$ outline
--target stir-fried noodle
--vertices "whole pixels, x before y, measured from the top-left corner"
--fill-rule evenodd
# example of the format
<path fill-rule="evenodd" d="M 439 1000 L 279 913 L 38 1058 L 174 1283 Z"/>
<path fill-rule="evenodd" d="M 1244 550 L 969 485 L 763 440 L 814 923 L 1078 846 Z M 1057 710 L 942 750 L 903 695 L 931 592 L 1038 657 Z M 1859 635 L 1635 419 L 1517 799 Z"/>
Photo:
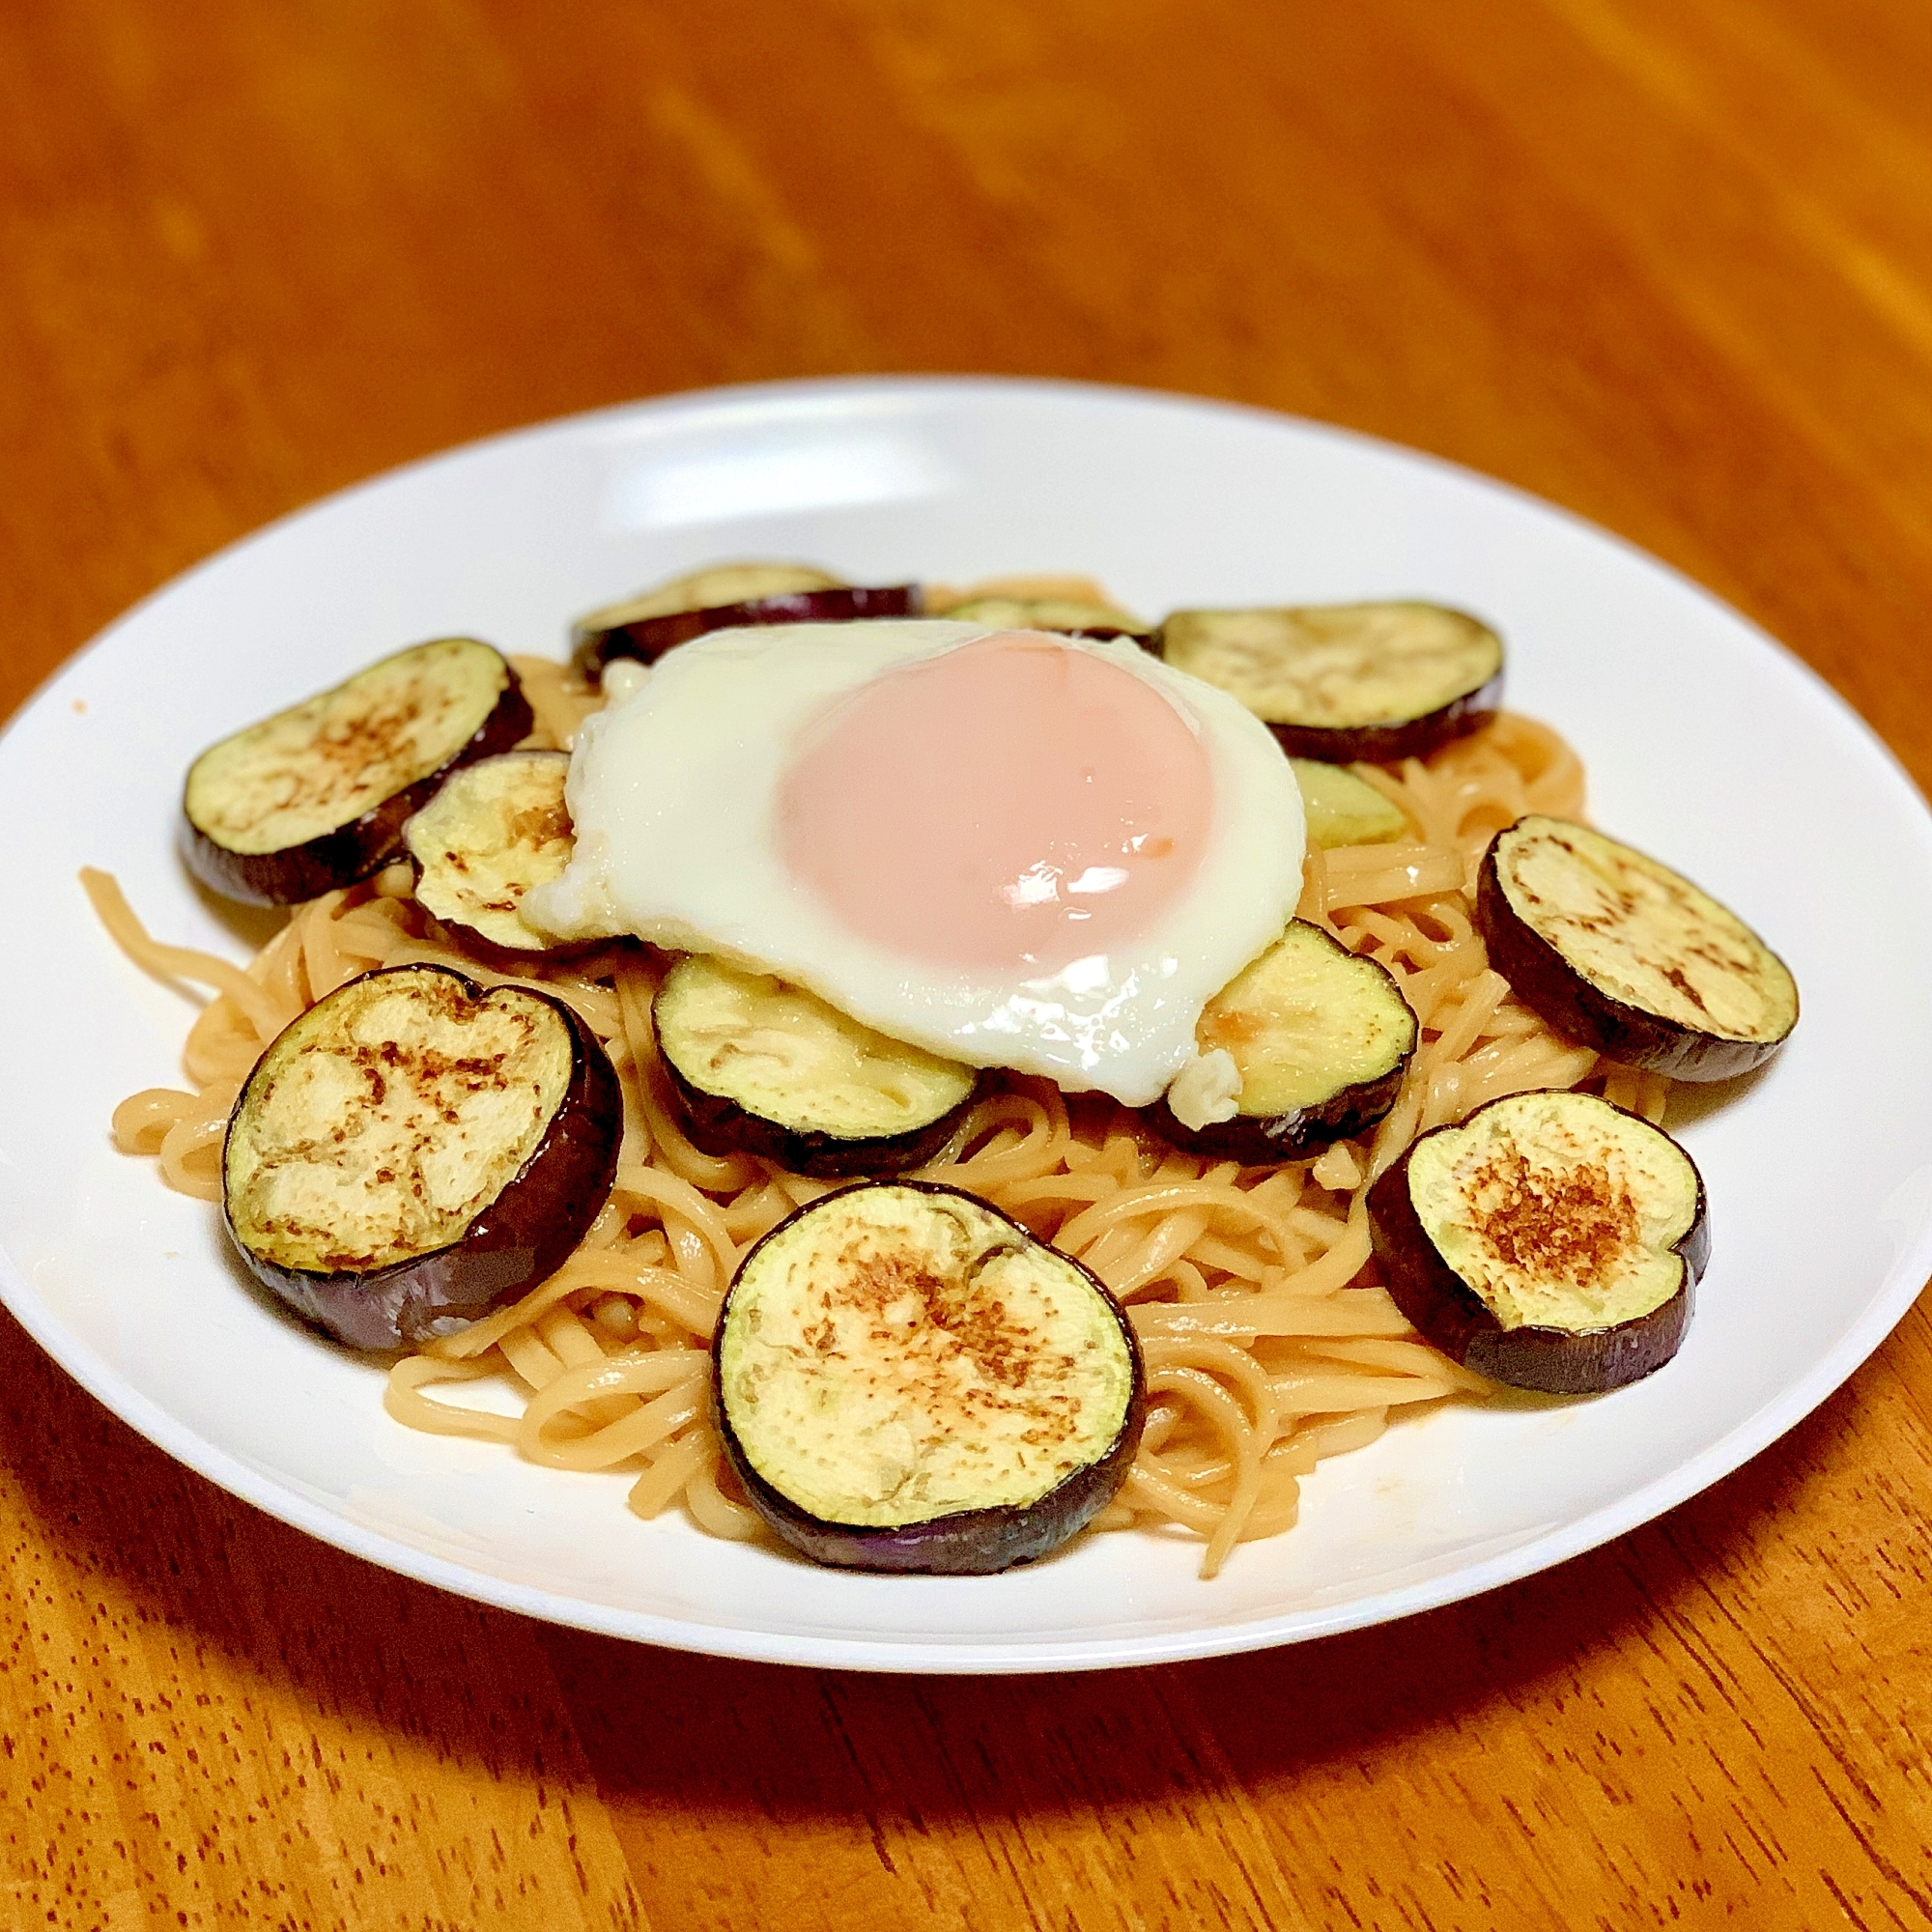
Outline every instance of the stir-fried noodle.
<path fill-rule="evenodd" d="M 1584 776 L 1570 749 L 1546 727 L 1507 714 L 1489 728 L 1400 769 L 1355 768 L 1408 815 L 1406 841 L 1310 853 L 1301 912 L 1395 975 L 1423 1030 L 1399 1100 L 1372 1136 L 1281 1167 L 1247 1169 L 1174 1151 L 1115 1102 L 1018 1077 L 995 1085 L 922 1176 L 969 1189 L 1088 1264 L 1128 1306 L 1145 1352 L 1151 1406 L 1138 1462 L 1099 1526 L 1177 1526 L 1205 1540 L 1204 1574 L 1212 1576 L 1237 1542 L 1280 1533 L 1295 1521 L 1299 1481 L 1323 1458 L 1370 1442 L 1396 1412 L 1488 1387 L 1421 1341 L 1373 1276 L 1365 1189 L 1416 1135 L 1506 1093 L 1588 1083 L 1656 1121 L 1665 1082 L 1611 1065 L 1557 1037 L 1512 996 L 1471 927 L 1475 862 L 1492 834 L 1528 810 L 1579 815 Z M 708 1156 L 685 1139 L 653 1035 L 652 1001 L 664 957 L 631 943 L 512 977 L 463 954 L 415 905 L 401 867 L 302 905 L 247 968 L 150 939 L 107 874 L 83 875 L 99 915 L 128 953 L 153 973 L 213 987 L 183 1055 L 192 1091 L 148 1090 L 125 1100 L 112 1121 L 122 1150 L 156 1156 L 169 1186 L 215 1202 L 224 1123 L 262 1050 L 297 1013 L 360 972 L 419 961 L 451 962 L 487 984 L 523 977 L 569 1002 L 604 1041 L 623 1081 L 626 1124 L 614 1194 L 582 1245 L 560 1270 L 516 1303 L 393 1363 L 385 1399 L 390 1414 L 412 1429 L 502 1439 L 526 1458 L 561 1468 L 632 1470 L 631 1508 L 647 1518 L 679 1504 L 708 1532 L 737 1539 L 763 1533 L 724 1464 L 709 1407 L 709 1346 L 724 1292 L 749 1244 L 826 1186 L 756 1156 Z M 535 742 L 564 743 L 595 699 L 542 661 L 518 661 L 539 720 Z M 466 1402 L 463 1386 L 488 1378 L 515 1392 L 521 1414 Z"/>

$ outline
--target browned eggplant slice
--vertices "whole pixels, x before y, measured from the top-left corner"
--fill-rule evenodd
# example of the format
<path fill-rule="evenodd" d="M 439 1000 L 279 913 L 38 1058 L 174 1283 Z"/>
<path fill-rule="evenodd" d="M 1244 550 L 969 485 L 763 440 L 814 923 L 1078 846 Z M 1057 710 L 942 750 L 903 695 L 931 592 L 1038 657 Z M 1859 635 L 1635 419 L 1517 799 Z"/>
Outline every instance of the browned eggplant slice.
<path fill-rule="evenodd" d="M 970 597 L 930 612 L 934 616 L 1011 630 L 1035 630 L 1097 639 L 1129 639 L 1146 646 L 1155 635 L 1153 626 L 1116 607 L 1062 597 L 1020 598 L 1015 596 L 988 595 Z"/>
<path fill-rule="evenodd" d="M 844 580 L 816 567 L 793 562 L 757 560 L 718 563 L 675 578 L 587 613 L 573 626 L 573 642 L 596 632 L 644 622 L 657 617 L 738 605 L 770 597 L 848 587 Z"/>
<path fill-rule="evenodd" d="M 1506 1383 L 1554 1393 L 1590 1393 L 1621 1386 L 1654 1372 L 1677 1352 L 1690 1319 L 1693 1288 L 1708 1261 L 1709 1234 L 1703 1182 L 1688 1153 L 1662 1130 L 1592 1094 L 1539 1091 L 1492 1101 L 1461 1123 L 1425 1134 L 1374 1183 L 1368 1201 L 1372 1237 L 1392 1297 L 1423 1335 L 1451 1357 Z"/>
<path fill-rule="evenodd" d="M 923 604 L 919 585 L 855 586 L 811 566 L 771 563 L 715 565 L 590 613 L 572 626 L 573 663 L 580 675 L 595 685 L 601 678 L 603 665 L 615 658 L 652 664 L 670 648 L 715 630 L 744 626 L 808 622 L 831 622 L 921 614 Z"/>
<path fill-rule="evenodd" d="M 560 751 L 512 752 L 470 764 L 449 778 L 429 804 L 407 822 L 404 846 L 417 872 L 413 895 L 426 911 L 488 952 L 526 955 L 569 950 L 523 920 L 520 906 L 528 889 L 561 876 L 575 848 L 564 792 L 571 757 Z"/>
<path fill-rule="evenodd" d="M 1141 1437 L 1146 1393 L 1140 1351 L 1125 1313 L 1092 1272 L 971 1195 L 927 1183 L 867 1182 L 823 1197 L 779 1225 L 744 1258 L 724 1302 L 714 1346 L 714 1398 L 724 1447 L 754 1507 L 783 1541 L 820 1563 L 866 1570 L 962 1575 L 997 1572 L 1046 1554 L 1090 1522 L 1123 1483 Z"/>
<path fill-rule="evenodd" d="M 925 1161 L 942 1147 L 979 1087 L 977 1070 L 875 1033 L 801 988 L 708 955 L 692 954 L 671 968 L 653 1005 L 660 1046 L 686 1114 L 687 1129 L 696 1146 L 716 1155 L 741 1151 L 762 1154 L 796 1172 L 823 1178 L 894 1175 Z"/>
<path fill-rule="evenodd" d="M 1367 1130 L 1393 1107 L 1417 1038 L 1417 1021 L 1393 977 L 1376 960 L 1354 955 L 1320 927 L 1298 920 L 1206 1007 L 1195 1033 L 1207 1095 L 1189 1092 L 1186 1072 L 1150 1114 L 1158 1131 L 1187 1151 L 1251 1164 L 1285 1162 Z M 1231 1116 L 1214 1120 L 1213 1065 L 1215 1054 L 1226 1055 L 1239 1083 Z"/>
<path fill-rule="evenodd" d="M 526 986 L 483 987 L 440 965 L 382 970 L 352 980 L 299 1016 L 269 1047 L 236 1101 L 223 1151 L 224 1218 L 241 1257 L 259 1280 L 301 1315 L 352 1348 L 391 1350 L 446 1333 L 546 1278 L 569 1256 L 605 1204 L 614 1178 L 623 1114 L 618 1079 L 603 1047 L 569 1006 Z"/>
<path fill-rule="evenodd" d="M 1523 1002 L 1555 1028 L 1615 1060 L 1687 1081 L 1717 1081 L 1748 1071 L 1768 1061 L 1793 1030 L 1799 1015 L 1799 989 L 1783 961 L 1729 909 L 1659 862 L 1586 826 L 1531 814 L 1495 836 L 1479 870 L 1475 922 L 1494 965 Z"/>
<path fill-rule="evenodd" d="M 1388 842 L 1405 837 L 1409 823 L 1402 810 L 1362 778 L 1341 766 L 1303 757 L 1290 757 L 1303 801 L 1307 837 L 1310 846 L 1324 850 L 1361 844 Z"/>
<path fill-rule="evenodd" d="M 531 729 L 532 714 L 514 671 L 498 651 L 473 639 L 453 638 L 418 644 L 374 664 L 337 686 L 226 738 L 202 753 L 189 768 L 184 797 L 183 856 L 197 878 L 228 897 L 255 904 L 293 904 L 366 877 L 399 855 L 404 822 L 430 799 L 448 772 L 475 759 L 508 750 Z"/>
<path fill-rule="evenodd" d="M 1490 627 L 1459 611 L 1416 600 L 1265 609 L 1179 611 L 1170 614 L 1161 628 L 1161 653 L 1167 662 L 1229 692 L 1265 722 L 1290 754 L 1332 763 L 1389 762 L 1426 754 L 1491 721 L 1501 701 L 1504 652 L 1501 640 Z"/>

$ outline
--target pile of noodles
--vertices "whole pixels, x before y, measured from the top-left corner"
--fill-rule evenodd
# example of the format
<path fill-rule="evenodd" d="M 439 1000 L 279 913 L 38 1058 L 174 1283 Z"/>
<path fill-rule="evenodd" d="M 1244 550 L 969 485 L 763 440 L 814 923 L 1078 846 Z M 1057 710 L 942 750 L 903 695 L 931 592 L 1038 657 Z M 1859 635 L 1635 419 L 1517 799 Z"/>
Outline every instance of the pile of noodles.
<path fill-rule="evenodd" d="M 1547 727 L 1510 715 L 1423 762 L 1355 769 L 1408 815 L 1405 841 L 1310 853 L 1300 911 L 1394 974 L 1422 1027 L 1399 1102 L 1372 1136 L 1281 1167 L 1249 1169 L 1174 1151 L 1115 1102 L 1019 1077 L 997 1083 L 922 1177 L 968 1188 L 1091 1266 L 1127 1306 L 1146 1355 L 1150 1412 L 1138 1462 L 1098 1525 L 1179 1528 L 1206 1541 L 1203 1575 L 1212 1576 L 1237 1542 L 1278 1534 L 1296 1520 L 1299 1480 L 1321 1459 L 1370 1442 L 1396 1413 L 1488 1387 L 1420 1340 L 1374 1277 L 1364 1201 L 1367 1185 L 1420 1133 L 1510 1092 L 1587 1084 L 1656 1121 L 1666 1083 L 1609 1064 L 1554 1035 L 1512 996 L 1470 926 L 1475 863 L 1492 834 L 1528 810 L 1579 815 L 1583 774 L 1574 753 Z M 764 1533 L 724 1463 L 708 1395 L 709 1346 L 724 1290 L 751 1242 L 827 1186 L 749 1155 L 710 1157 L 685 1139 L 653 1037 L 652 999 L 665 958 L 633 944 L 510 977 L 463 954 L 412 900 L 407 867 L 302 905 L 247 968 L 150 939 L 106 874 L 83 875 L 98 911 L 127 952 L 151 972 L 215 989 L 188 1035 L 183 1064 L 194 1091 L 147 1090 L 125 1100 L 112 1121 L 122 1150 L 158 1156 L 163 1179 L 181 1192 L 218 1201 L 220 1149 L 229 1109 L 261 1051 L 298 1012 L 360 972 L 411 962 L 453 962 L 486 984 L 524 978 L 570 1003 L 604 1041 L 623 1082 L 626 1125 L 613 1196 L 573 1258 L 520 1301 L 394 1362 L 384 1400 L 393 1418 L 417 1430 L 500 1439 L 529 1460 L 562 1468 L 634 1470 L 630 1507 L 647 1519 L 677 1503 L 712 1534 L 748 1539 Z M 566 743 L 594 698 L 543 660 L 518 660 L 545 744 Z M 491 1378 L 496 1407 L 465 1403 L 463 1385 Z"/>

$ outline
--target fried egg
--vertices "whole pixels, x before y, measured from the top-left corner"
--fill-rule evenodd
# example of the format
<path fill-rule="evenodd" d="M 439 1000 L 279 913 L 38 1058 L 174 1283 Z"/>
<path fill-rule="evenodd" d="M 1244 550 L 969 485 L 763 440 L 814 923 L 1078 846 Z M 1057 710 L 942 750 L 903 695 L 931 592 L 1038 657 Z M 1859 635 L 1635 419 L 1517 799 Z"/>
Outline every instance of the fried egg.
<path fill-rule="evenodd" d="M 973 1065 L 1009 1068 L 1144 1106 L 1196 1057 L 1195 1027 L 1205 1004 L 1284 929 L 1300 892 L 1304 831 L 1298 785 L 1272 734 L 1237 701 L 1127 643 L 909 619 L 725 631 L 679 646 L 584 724 L 566 788 L 577 842 L 568 871 L 525 899 L 526 916 L 562 938 L 633 934 L 669 950 L 709 952 L 798 983 L 877 1031 Z"/>

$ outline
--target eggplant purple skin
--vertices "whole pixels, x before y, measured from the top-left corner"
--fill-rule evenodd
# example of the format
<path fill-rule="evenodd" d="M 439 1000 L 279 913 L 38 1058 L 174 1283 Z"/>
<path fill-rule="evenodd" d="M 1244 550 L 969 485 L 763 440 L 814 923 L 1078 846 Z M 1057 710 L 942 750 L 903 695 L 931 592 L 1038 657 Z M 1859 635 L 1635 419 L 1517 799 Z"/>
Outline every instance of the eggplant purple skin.
<path fill-rule="evenodd" d="M 1130 629 L 1122 626 L 1094 625 L 1075 628 L 1065 631 L 1056 631 L 1052 634 L 1093 640 L 1121 640 L 1133 642 L 1145 648 L 1151 634 L 1144 629 Z"/>
<path fill-rule="evenodd" d="M 1358 762 L 1393 765 L 1406 758 L 1428 756 L 1451 741 L 1473 733 L 1493 722 L 1501 704 L 1504 677 L 1500 670 L 1483 686 L 1415 719 L 1358 726 L 1326 728 L 1267 721 L 1269 729 L 1288 754 L 1336 764 Z"/>
<path fill-rule="evenodd" d="M 1469 735 L 1492 723 L 1501 706 L 1505 672 L 1501 668 L 1485 684 L 1416 719 L 1350 727 L 1325 727 L 1264 721 L 1287 754 L 1325 763 L 1397 763 L 1407 757 L 1425 757 L 1457 738 Z M 1138 639 L 1151 654 L 1165 660 L 1164 641 L 1160 631 Z"/>
<path fill-rule="evenodd" d="M 1217 1159 L 1235 1159 L 1247 1166 L 1275 1165 L 1315 1153 L 1340 1140 L 1354 1138 L 1381 1121 L 1396 1103 L 1413 1048 L 1397 1066 L 1376 1080 L 1356 1083 L 1317 1105 L 1270 1117 L 1239 1115 L 1197 1128 L 1186 1128 L 1173 1114 L 1165 1098 L 1141 1111 L 1153 1130 L 1180 1150 Z"/>
<path fill-rule="evenodd" d="M 638 943 L 624 936 L 561 941 L 540 948 L 516 948 L 497 943 L 461 921 L 431 914 L 435 927 L 452 949 L 488 970 L 512 975 L 526 974 L 533 965 L 565 963 L 585 958 L 600 952 L 636 950 Z M 410 859 L 415 877 L 419 880 L 422 870 L 419 862 Z"/>
<path fill-rule="evenodd" d="M 297 846 L 263 854 L 240 854 L 215 842 L 191 822 L 183 805 L 179 846 L 187 868 L 199 881 L 229 899 L 255 905 L 293 905 L 360 881 L 403 854 L 403 825 L 432 799 L 453 771 L 480 759 L 511 749 L 533 729 L 534 717 L 516 673 L 506 663 L 509 680 L 492 711 L 467 744 L 432 775 L 383 801 L 356 819 Z"/>
<path fill-rule="evenodd" d="M 753 1509 L 782 1542 L 821 1565 L 877 1573 L 955 1576 L 988 1576 L 1039 1559 L 1074 1536 L 1106 1507 L 1124 1482 L 1138 1451 L 1147 1410 L 1145 1365 L 1140 1345 L 1125 1311 L 1096 1276 L 1073 1257 L 1060 1257 L 1081 1271 L 1114 1313 L 1129 1350 L 1133 1391 L 1120 1431 L 1103 1457 L 1074 1471 L 1035 1503 L 959 1511 L 915 1523 L 885 1527 L 836 1522 L 815 1518 L 773 1486 L 751 1465 L 728 1417 L 722 1383 L 722 1342 L 731 1298 L 727 1291 L 714 1336 L 711 1377 L 713 1415 L 728 1461 Z M 796 1219 L 851 1189 L 842 1189 L 798 1209 L 760 1238 L 741 1263 L 732 1289 L 761 1246 L 782 1234 Z M 937 1183 L 900 1180 L 892 1183 L 948 1197 L 962 1191 Z M 968 1196 L 977 1206 L 1008 1222 L 1031 1243 L 1038 1238 L 976 1196 Z"/>
<path fill-rule="evenodd" d="M 681 1105 L 687 1136 L 702 1152 L 721 1158 L 743 1151 L 773 1160 L 792 1172 L 819 1179 L 890 1178 L 922 1164 L 939 1151 L 984 1086 L 980 1080 L 958 1105 L 929 1124 L 899 1135 L 864 1138 L 839 1137 L 823 1131 L 790 1129 L 749 1111 L 732 1100 L 697 1088 L 665 1055 L 662 1060 Z"/>
<path fill-rule="evenodd" d="M 1771 1041 L 1741 1040 L 1699 1032 L 1620 1001 L 1585 980 L 1550 942 L 1531 928 L 1510 906 L 1499 877 L 1496 855 L 1500 833 L 1490 843 L 1479 869 L 1473 922 L 1494 966 L 1521 1001 L 1555 1030 L 1621 1064 L 1689 1082 L 1714 1082 L 1751 1072 L 1773 1058 L 1790 1033 Z"/>
<path fill-rule="evenodd" d="M 1684 1265 L 1683 1283 L 1667 1301 L 1644 1316 L 1607 1328 L 1577 1331 L 1532 1324 L 1506 1329 L 1471 1287 L 1448 1265 L 1422 1226 L 1408 1187 L 1409 1157 L 1425 1134 L 1374 1182 L 1367 1199 L 1373 1249 L 1392 1299 L 1426 1340 L 1448 1356 L 1505 1384 L 1553 1394 L 1598 1393 L 1627 1385 L 1662 1368 L 1679 1350 L 1692 1312 L 1694 1289 L 1708 1263 L 1711 1242 L 1705 1189 L 1699 1173 L 1693 1224 L 1674 1247 Z"/>
<path fill-rule="evenodd" d="M 653 664 L 669 649 L 713 631 L 737 627 L 917 616 L 923 611 L 923 589 L 918 583 L 886 586 L 852 586 L 784 593 L 689 611 L 676 612 L 589 632 L 579 639 L 573 654 L 573 667 L 585 683 L 599 683 L 604 664 L 615 658 Z"/>
<path fill-rule="evenodd" d="M 351 1349 L 390 1352 L 433 1340 L 444 1321 L 468 1321 L 549 1277 L 578 1246 L 610 1196 L 616 1173 L 623 1120 L 621 1087 L 608 1054 L 581 1017 L 562 1001 L 552 1001 L 569 1027 L 573 1048 L 572 1072 L 545 1135 L 525 1164 L 454 1243 L 379 1270 L 325 1272 L 282 1267 L 248 1246 L 235 1227 L 224 1197 L 223 1223 L 239 1255 L 255 1279 L 302 1318 Z M 386 971 L 439 972 L 458 980 L 473 1001 L 486 997 L 487 988 L 447 967 L 425 965 Z M 230 1117 L 230 1128 L 249 1098 L 246 1083 Z"/>

